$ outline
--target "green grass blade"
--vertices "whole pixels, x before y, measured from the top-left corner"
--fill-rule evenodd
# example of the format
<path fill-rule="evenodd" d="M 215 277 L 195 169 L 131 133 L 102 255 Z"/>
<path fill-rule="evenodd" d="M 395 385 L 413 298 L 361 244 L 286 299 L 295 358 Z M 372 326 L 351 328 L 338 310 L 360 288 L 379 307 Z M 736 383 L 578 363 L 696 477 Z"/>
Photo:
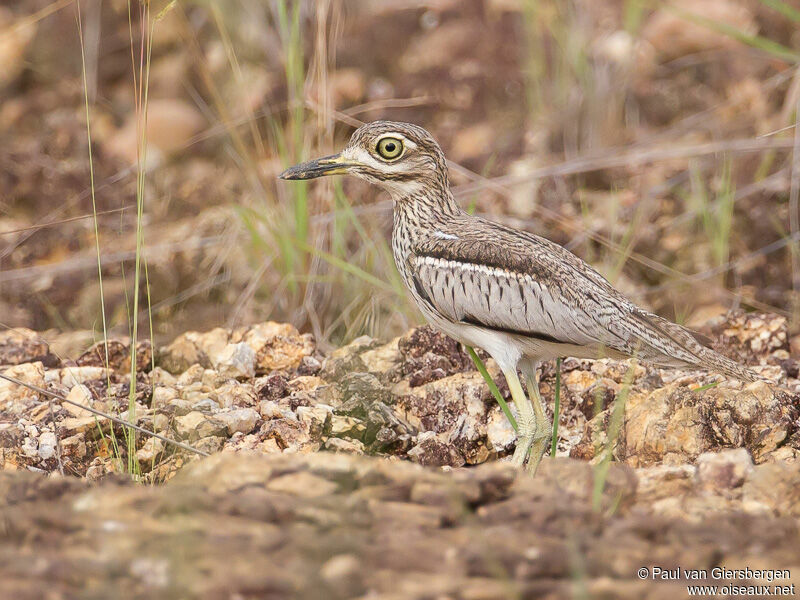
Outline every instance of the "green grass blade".
<path fill-rule="evenodd" d="M 477 369 L 489 387 L 490 391 L 497 401 L 515 431 L 518 431 L 518 426 L 516 420 L 510 410 L 508 405 L 500 393 L 496 385 L 481 359 L 472 347 L 464 345 L 466 349 Z"/>
<path fill-rule="evenodd" d="M 317 256 L 327 262 L 332 266 L 337 268 L 362 280 L 371 285 L 388 292 L 395 292 L 394 288 L 380 279 L 341 258 L 330 253 L 308 245 L 298 240 L 296 243 L 298 247 L 304 251 Z"/>
<path fill-rule="evenodd" d="M 782 0 L 760 0 L 760 3 L 780 13 L 795 22 L 800 23 L 800 10 L 797 9 L 789 5 Z"/>
<path fill-rule="evenodd" d="M 763 51 L 777 58 L 792 63 L 800 62 L 800 54 L 794 50 L 770 39 L 754 34 L 750 34 L 728 24 L 715 21 L 687 11 L 682 10 L 674 6 L 667 7 L 667 9 L 673 12 L 681 18 L 695 23 L 752 47 Z"/>

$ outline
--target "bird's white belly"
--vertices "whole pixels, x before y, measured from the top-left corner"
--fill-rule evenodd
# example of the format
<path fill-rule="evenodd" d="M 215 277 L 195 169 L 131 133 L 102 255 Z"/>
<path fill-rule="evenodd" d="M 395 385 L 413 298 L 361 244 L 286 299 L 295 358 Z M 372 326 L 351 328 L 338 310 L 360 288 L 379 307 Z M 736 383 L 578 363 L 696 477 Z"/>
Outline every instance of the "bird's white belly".
<path fill-rule="evenodd" d="M 537 339 L 489 329 L 465 323 L 456 323 L 442 317 L 428 308 L 426 303 L 419 300 L 415 297 L 419 307 L 427 321 L 460 343 L 485 350 L 499 363 L 507 364 L 514 367 L 522 356 L 536 361 L 547 360 L 566 356 L 595 359 L 604 356 L 623 358 L 623 356 L 598 345 L 580 345 L 553 343 Z"/>
<path fill-rule="evenodd" d="M 425 303 L 417 301 L 417 303 L 427 321 L 450 337 L 463 344 L 473 347 L 481 348 L 487 352 L 499 363 L 513 368 L 523 355 L 530 355 L 532 348 L 526 348 L 526 344 L 516 336 L 503 332 L 493 331 L 473 325 L 464 323 L 455 323 L 440 316 L 429 309 Z"/>

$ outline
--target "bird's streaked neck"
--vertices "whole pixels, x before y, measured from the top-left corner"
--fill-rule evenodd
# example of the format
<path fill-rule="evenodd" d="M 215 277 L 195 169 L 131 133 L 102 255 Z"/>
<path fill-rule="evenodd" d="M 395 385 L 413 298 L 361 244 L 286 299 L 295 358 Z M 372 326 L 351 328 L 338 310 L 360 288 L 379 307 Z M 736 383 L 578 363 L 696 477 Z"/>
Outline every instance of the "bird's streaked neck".
<path fill-rule="evenodd" d="M 439 221 L 445 218 L 457 215 L 462 211 L 456 202 L 447 182 L 431 182 L 427 180 L 415 180 L 407 182 L 400 182 L 396 185 L 385 186 L 393 201 L 395 217 L 408 218 L 417 223 L 427 223 Z"/>

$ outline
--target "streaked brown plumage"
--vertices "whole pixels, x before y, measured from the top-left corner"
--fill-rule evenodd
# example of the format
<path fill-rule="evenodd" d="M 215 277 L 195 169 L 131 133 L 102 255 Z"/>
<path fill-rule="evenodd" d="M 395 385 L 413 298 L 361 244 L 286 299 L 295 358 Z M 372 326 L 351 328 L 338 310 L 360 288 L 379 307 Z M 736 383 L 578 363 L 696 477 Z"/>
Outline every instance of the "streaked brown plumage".
<path fill-rule="evenodd" d="M 494 358 L 507 378 L 519 416 L 519 435 L 514 461 L 521 466 L 529 456 L 531 470 L 536 468 L 550 435 L 550 426 L 540 405 L 536 369 L 539 361 L 560 356 L 589 357 L 634 357 L 663 366 L 687 366 L 712 370 L 746 382 L 760 379 L 755 373 L 706 347 L 695 333 L 634 305 L 611 286 L 597 271 L 566 249 L 546 239 L 470 215 L 459 208 L 451 193 L 444 153 L 429 133 L 416 125 L 379 120 L 356 129 L 343 153 L 287 169 L 280 177 L 287 179 L 307 179 L 327 174 L 350 173 L 386 188 L 395 203 L 392 246 L 397 267 L 421 311 L 429 321 L 462 343 L 482 347 Z M 535 396 L 530 402 L 524 397 L 517 373 L 518 368 L 527 375 L 529 391 Z"/>

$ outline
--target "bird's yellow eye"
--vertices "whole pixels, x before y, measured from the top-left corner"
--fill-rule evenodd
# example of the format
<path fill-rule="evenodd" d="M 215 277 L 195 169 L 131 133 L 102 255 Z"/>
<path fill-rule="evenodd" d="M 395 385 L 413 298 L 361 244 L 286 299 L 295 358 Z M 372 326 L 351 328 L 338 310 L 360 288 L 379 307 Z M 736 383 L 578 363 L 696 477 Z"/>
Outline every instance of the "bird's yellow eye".
<path fill-rule="evenodd" d="M 396 138 L 388 137 L 380 139 L 377 145 L 377 151 L 380 156 L 381 157 L 386 160 L 393 160 L 399 158 L 403 151 L 403 145 L 402 141 Z"/>

